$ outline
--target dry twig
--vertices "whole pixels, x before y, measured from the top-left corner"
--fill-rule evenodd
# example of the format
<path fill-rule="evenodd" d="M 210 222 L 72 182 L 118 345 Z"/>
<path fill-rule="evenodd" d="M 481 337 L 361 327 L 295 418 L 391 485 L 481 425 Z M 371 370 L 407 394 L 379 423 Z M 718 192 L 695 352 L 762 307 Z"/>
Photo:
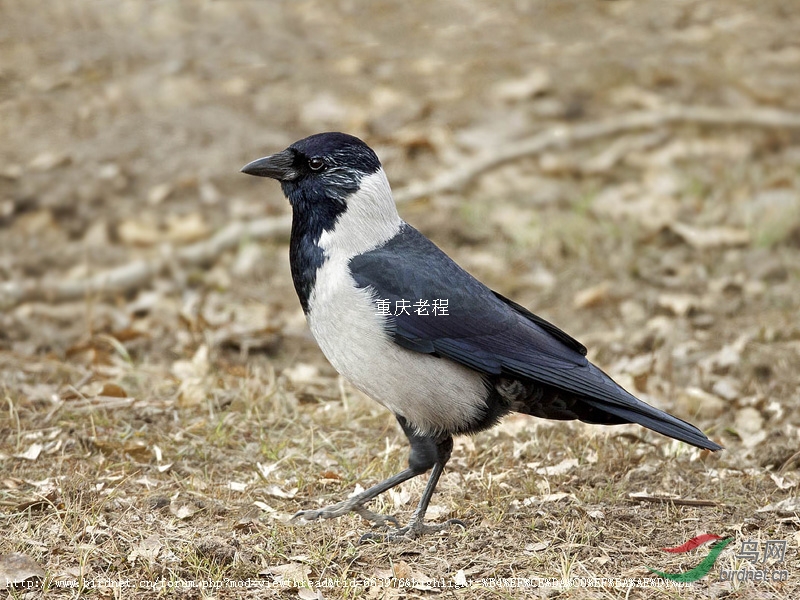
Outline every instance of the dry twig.
<path fill-rule="evenodd" d="M 800 114 L 768 108 L 730 109 L 699 106 L 669 106 L 657 110 L 637 111 L 589 123 L 553 126 L 527 139 L 492 150 L 462 163 L 459 167 L 445 173 L 431 181 L 411 185 L 395 194 L 396 201 L 401 203 L 438 193 L 458 190 L 479 175 L 504 164 L 554 148 L 563 148 L 581 142 L 627 132 L 678 123 L 693 123 L 702 125 L 774 128 L 800 128 Z M 80 299 L 89 295 L 122 293 L 143 286 L 175 261 L 182 266 L 194 266 L 212 261 L 223 252 L 235 246 L 245 237 L 260 241 L 287 237 L 290 226 L 290 217 L 264 218 L 250 223 L 233 222 L 208 240 L 175 250 L 168 246 L 162 256 L 151 260 L 140 260 L 108 270 L 82 280 L 49 279 L 6 282 L 0 285 L 0 308 L 31 301 L 59 302 Z"/>
<path fill-rule="evenodd" d="M 85 279 L 75 280 L 53 279 L 30 280 L 19 282 L 12 281 L 0 284 L 0 307 L 12 306 L 20 303 L 34 301 L 60 302 L 80 299 L 92 295 L 122 293 L 143 286 L 160 273 L 175 264 L 185 267 L 195 266 L 211 262 L 226 250 L 234 247 L 246 238 L 262 241 L 287 237 L 290 226 L 290 216 L 259 219 L 248 223 L 238 222 L 231 223 L 207 240 L 176 249 L 166 245 L 161 256 L 148 260 L 139 260 L 104 271 Z"/>
<path fill-rule="evenodd" d="M 675 105 L 659 109 L 633 112 L 583 124 L 555 126 L 524 140 L 498 148 L 469 160 L 462 162 L 461 166 L 443 174 L 432 181 L 412 185 L 394 195 L 398 202 L 408 202 L 431 194 L 458 190 L 479 175 L 509 162 L 554 148 L 563 148 L 576 143 L 641 129 L 654 128 L 676 123 L 694 123 L 703 125 L 760 127 L 765 128 L 800 128 L 800 114 L 769 108 L 731 109 L 697 106 L 685 106 Z"/>
<path fill-rule="evenodd" d="M 633 493 L 628 495 L 628 498 L 635 502 L 645 502 L 661 504 L 670 504 L 688 506 L 703 506 L 716 507 L 720 505 L 720 503 L 710 500 L 694 499 L 684 499 L 659 496 L 653 496 Z"/>

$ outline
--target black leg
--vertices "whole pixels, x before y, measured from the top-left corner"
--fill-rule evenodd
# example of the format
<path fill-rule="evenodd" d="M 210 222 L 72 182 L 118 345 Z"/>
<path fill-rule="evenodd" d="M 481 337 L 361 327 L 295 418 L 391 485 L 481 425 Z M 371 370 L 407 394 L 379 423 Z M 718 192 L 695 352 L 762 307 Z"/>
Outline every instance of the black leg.
<path fill-rule="evenodd" d="M 397 474 L 344 501 L 316 510 L 303 510 L 296 513 L 291 520 L 303 519 L 307 521 L 335 518 L 354 511 L 370 522 L 383 526 L 391 523 L 398 527 L 400 523 L 392 516 L 379 515 L 365 508 L 365 504 L 380 494 L 418 475 L 439 464 L 441 455 L 440 442 L 435 438 L 417 435 L 404 418 L 396 416 L 411 445 L 408 468 Z M 420 504 L 415 515 L 422 509 L 423 517 L 441 472 L 441 467 L 434 480 L 433 475 L 426 488 L 427 500 Z M 441 466 L 448 460 L 452 449 L 452 437 L 445 440 L 448 444 L 446 454 Z"/>
<path fill-rule="evenodd" d="M 409 459 L 409 469 L 417 468 L 425 470 L 432 467 L 432 471 L 419 503 L 408 525 L 388 534 L 383 534 L 368 533 L 362 536 L 361 541 L 370 540 L 395 540 L 413 538 L 429 533 L 443 530 L 455 524 L 466 527 L 462 521 L 455 519 L 451 519 L 440 525 L 425 525 L 424 518 L 428 507 L 444 468 L 451 455 L 453 444 L 451 435 L 435 437 L 417 435 L 404 419 L 397 417 L 411 444 L 411 453 Z"/>

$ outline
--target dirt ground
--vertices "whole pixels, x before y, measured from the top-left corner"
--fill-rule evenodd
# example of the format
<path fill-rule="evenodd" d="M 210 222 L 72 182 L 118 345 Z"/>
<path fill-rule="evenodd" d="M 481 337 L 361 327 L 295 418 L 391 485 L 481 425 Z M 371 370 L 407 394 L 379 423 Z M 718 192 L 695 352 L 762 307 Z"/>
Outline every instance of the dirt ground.
<path fill-rule="evenodd" d="M 131 597 L 376 598 L 386 597 L 797 598 L 800 591 L 800 401 L 800 5 L 782 0 L 385 2 L 138 0 L 0 1 L 0 523 L 0 582 L 13 598 Z M 405 467 L 407 442 L 389 413 L 339 379 L 312 341 L 292 287 L 288 264 L 287 204 L 276 184 L 239 174 L 242 164 L 326 129 L 353 132 L 376 149 L 400 198 L 400 213 L 485 283 L 567 330 L 590 348 L 589 357 L 641 398 L 701 427 L 726 450 L 711 455 L 634 426 L 608 428 L 514 417 L 493 430 L 459 440 L 428 514 L 433 521 L 461 518 L 469 527 L 402 543 L 358 543 L 368 524 L 356 516 L 297 527 L 287 521 L 296 510 L 332 503 Z M 408 520 L 425 484 L 420 479 L 376 500 L 371 508 Z M 705 532 L 733 539 L 710 567 L 709 544 L 680 554 L 663 552 Z M 705 563 L 708 574 L 680 588 L 647 569 L 681 574 Z M 736 580 L 749 571 L 771 580 Z"/>

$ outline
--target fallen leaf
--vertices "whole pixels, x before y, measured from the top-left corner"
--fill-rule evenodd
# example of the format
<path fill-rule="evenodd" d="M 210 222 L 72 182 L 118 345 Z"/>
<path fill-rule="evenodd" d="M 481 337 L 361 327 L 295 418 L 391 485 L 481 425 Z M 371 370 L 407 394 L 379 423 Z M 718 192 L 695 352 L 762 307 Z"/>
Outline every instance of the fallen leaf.
<path fill-rule="evenodd" d="M 677 316 L 687 316 L 692 311 L 701 308 L 701 299 L 697 296 L 691 294 L 671 293 L 664 293 L 659 295 L 658 300 L 658 305 Z"/>
<path fill-rule="evenodd" d="M 297 591 L 298 597 L 302 600 L 322 600 L 323 596 L 320 588 L 312 589 L 309 587 L 300 587 Z"/>
<path fill-rule="evenodd" d="M 771 473 L 770 476 L 773 481 L 778 488 L 782 490 L 790 489 L 797 486 L 797 481 L 793 481 L 789 474 L 781 476 Z"/>
<path fill-rule="evenodd" d="M 26 555 L 21 553 L 10 553 L 0 557 L 0 587 L 6 588 L 20 584 L 34 578 L 41 579 L 45 579 L 46 573 L 38 563 Z"/>
<path fill-rule="evenodd" d="M 696 249 L 703 250 L 720 247 L 737 246 L 747 245 L 750 241 L 750 235 L 747 230 L 722 227 L 716 227 L 701 229 L 682 223 L 675 221 L 668 224 L 669 229 L 679 236 L 684 242 Z"/>
<path fill-rule="evenodd" d="M 610 298 L 611 283 L 605 280 L 604 282 L 578 292 L 575 296 L 573 302 L 573 306 L 577 309 L 593 308 L 607 302 Z"/>
<path fill-rule="evenodd" d="M 493 88 L 494 96 L 501 100 L 509 102 L 516 102 L 528 99 L 546 92 L 550 89 L 552 82 L 549 73 L 544 69 L 533 69 L 525 77 L 500 82 Z"/>
<path fill-rule="evenodd" d="M 781 516 L 793 516 L 800 511 L 800 497 L 795 496 L 776 503 L 770 504 L 756 510 L 756 513 L 776 512 Z"/>
<path fill-rule="evenodd" d="M 578 466 L 578 459 L 572 458 L 563 460 L 556 465 L 535 468 L 535 472 L 540 475 L 551 476 L 563 475 L 572 469 Z"/>
<path fill-rule="evenodd" d="M 202 239 L 208 236 L 210 232 L 210 228 L 201 213 L 192 213 L 188 215 L 177 215 L 168 219 L 166 237 L 170 240 L 179 243 L 188 243 Z"/>
<path fill-rule="evenodd" d="M 161 235 L 155 222 L 147 220 L 126 219 L 118 225 L 116 231 L 119 238 L 124 244 L 134 246 L 150 246 L 155 244 L 160 241 Z"/>
<path fill-rule="evenodd" d="M 306 580 L 311 571 L 311 567 L 305 564 L 297 562 L 287 563 L 287 564 L 272 566 L 259 572 L 259 576 L 267 575 L 272 576 L 275 581 L 288 587 L 299 588 Z"/>
<path fill-rule="evenodd" d="M 275 513 L 276 509 L 261 501 L 254 501 L 253 504 L 257 507 L 263 511 L 270 513 Z"/>
<path fill-rule="evenodd" d="M 127 557 L 127 561 L 131 563 L 135 562 L 137 559 L 141 559 L 149 564 L 154 563 L 158 556 L 163 546 L 156 536 L 151 536 L 144 539 L 131 550 Z"/>
<path fill-rule="evenodd" d="M 183 502 L 174 499 L 170 504 L 170 513 L 174 515 L 177 519 L 185 520 L 190 518 L 198 512 L 199 512 L 203 509 L 193 502 L 189 501 Z"/>
<path fill-rule="evenodd" d="M 41 453 L 43 449 L 42 445 L 38 443 L 32 443 L 24 453 L 19 454 L 15 454 L 14 457 L 32 461 L 34 461 L 38 458 Z"/>
<path fill-rule="evenodd" d="M 29 166 L 32 170 L 43 172 L 44 171 L 48 171 L 58 167 L 68 165 L 71 161 L 71 157 L 64 153 L 59 153 L 47 151 L 39 154 L 30 161 Z"/>
<path fill-rule="evenodd" d="M 696 387 L 688 387 L 680 393 L 677 402 L 683 412 L 688 415 L 695 415 L 705 418 L 711 418 L 719 416 L 729 407 L 729 403 L 714 395 Z"/>
<path fill-rule="evenodd" d="M 172 185 L 168 183 L 161 183 L 151 188 L 147 195 L 147 201 L 149 204 L 154 206 L 160 204 L 170 196 L 174 189 Z"/>
<path fill-rule="evenodd" d="M 758 410 L 752 407 L 744 407 L 737 412 L 734 422 L 736 432 L 742 440 L 743 444 L 748 447 L 754 447 L 766 438 L 767 434 L 763 429 L 763 418 Z"/>
<path fill-rule="evenodd" d="M 276 484 L 272 484 L 267 486 L 264 490 L 266 494 L 273 497 L 285 499 L 289 499 L 294 498 L 299 488 L 295 487 L 287 491 L 285 491 Z"/>
<path fill-rule="evenodd" d="M 539 552 L 549 547 L 550 543 L 543 541 L 542 542 L 534 543 L 527 544 L 523 549 L 527 552 Z"/>
<path fill-rule="evenodd" d="M 116 384 L 112 383 L 105 383 L 103 387 L 99 394 L 101 396 L 112 397 L 127 398 L 128 396 L 127 392 L 120 386 Z"/>
<path fill-rule="evenodd" d="M 557 502 L 566 499 L 577 503 L 579 502 L 576 496 L 570 493 L 559 492 L 559 493 L 546 494 L 541 496 L 533 496 L 523 500 L 523 506 L 530 506 L 541 503 Z"/>

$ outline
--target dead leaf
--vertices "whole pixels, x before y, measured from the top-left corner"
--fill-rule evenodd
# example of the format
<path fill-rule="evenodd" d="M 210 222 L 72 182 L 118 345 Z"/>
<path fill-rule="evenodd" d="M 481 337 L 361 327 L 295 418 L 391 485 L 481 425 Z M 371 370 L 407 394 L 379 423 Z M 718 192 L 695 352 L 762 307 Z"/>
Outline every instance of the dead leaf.
<path fill-rule="evenodd" d="M 576 309 L 580 309 L 593 308 L 604 303 L 610 299 L 611 282 L 605 280 L 604 282 L 580 291 L 574 296 L 573 305 Z"/>
<path fill-rule="evenodd" d="M 771 473 L 770 476 L 773 481 L 778 488 L 782 490 L 790 489 L 797 486 L 797 481 L 793 480 L 793 476 L 787 473 L 785 476 L 781 476 Z"/>
<path fill-rule="evenodd" d="M 46 573 L 38 563 L 26 555 L 21 553 L 10 553 L 0 557 L 0 587 L 6 588 L 15 586 L 34 578 L 41 579 L 45 579 Z"/>
<path fill-rule="evenodd" d="M 550 543 L 545 541 L 540 542 L 527 544 L 523 549 L 527 552 L 539 552 L 549 547 Z"/>
<path fill-rule="evenodd" d="M 141 461 L 145 461 L 149 459 L 151 453 L 146 443 L 140 440 L 134 440 L 126 443 L 123 448 L 124 452 L 136 460 Z"/>
<path fill-rule="evenodd" d="M 677 401 L 683 412 L 688 415 L 697 415 L 704 418 L 711 418 L 719 416 L 729 407 L 729 403 L 716 396 L 696 387 L 687 387 L 679 396 Z"/>
<path fill-rule="evenodd" d="M 767 434 L 763 429 L 763 418 L 758 410 L 752 407 L 744 407 L 737 412 L 734 422 L 734 426 L 737 433 L 746 447 L 754 447 L 766 438 Z"/>
<path fill-rule="evenodd" d="M 201 403 L 205 400 L 207 392 L 206 379 L 210 369 L 209 352 L 208 346 L 203 343 L 197 350 L 191 360 L 179 360 L 172 364 L 172 373 L 181 381 L 179 389 L 180 393 L 179 406 L 183 408 L 195 406 Z"/>
<path fill-rule="evenodd" d="M 749 244 L 750 240 L 750 235 L 747 230 L 724 227 L 716 227 L 701 229 L 676 221 L 668 224 L 669 229 L 677 235 L 686 243 L 696 249 L 703 250 L 720 247 L 741 246 Z"/>
<path fill-rule="evenodd" d="M 297 562 L 287 563 L 287 564 L 272 566 L 259 572 L 260 576 L 268 575 L 273 577 L 273 580 L 283 586 L 297 588 L 302 587 L 302 584 L 307 581 L 307 578 L 311 571 L 311 567 L 305 564 Z"/>
<path fill-rule="evenodd" d="M 297 487 L 292 488 L 287 491 L 285 491 L 276 484 L 272 484 L 267 486 L 264 490 L 266 494 L 273 497 L 285 499 L 289 499 L 294 498 L 299 488 Z"/>
<path fill-rule="evenodd" d="M 188 519 L 203 509 L 195 503 L 190 501 L 183 501 L 173 500 L 170 504 L 170 513 L 179 519 L 184 520 Z"/>
<path fill-rule="evenodd" d="M 565 459 L 556 465 L 540 467 L 534 467 L 537 474 L 548 476 L 553 476 L 562 475 L 574 468 L 578 466 L 579 462 L 577 458 L 571 458 L 569 459 Z"/>
<path fill-rule="evenodd" d="M 524 77 L 517 79 L 502 81 L 495 86 L 493 91 L 495 97 L 501 100 L 509 102 L 516 102 L 528 99 L 546 92 L 550 89 L 552 82 L 549 73 L 544 69 L 534 69 Z"/>
<path fill-rule="evenodd" d="M 71 161 L 71 157 L 67 154 L 47 151 L 39 154 L 31 160 L 28 166 L 33 170 L 42 172 L 51 170 L 58 167 L 68 165 Z"/>
<path fill-rule="evenodd" d="M 147 202 L 153 206 L 160 204 L 170 196 L 174 189 L 172 185 L 168 183 L 161 183 L 151 188 L 147 195 Z"/>
<path fill-rule="evenodd" d="M 120 386 L 116 384 L 112 383 L 105 383 L 99 395 L 102 396 L 110 397 L 127 398 L 128 396 L 127 392 Z"/>
<path fill-rule="evenodd" d="M 118 237 L 124 244 L 134 246 L 150 246 L 159 242 L 161 238 L 157 223 L 152 220 L 148 220 L 126 219 L 117 226 L 116 232 Z"/>
<path fill-rule="evenodd" d="M 156 536 L 151 536 L 146 538 L 133 548 L 127 557 L 127 562 L 134 563 L 137 559 L 141 559 L 149 564 L 153 564 L 157 558 L 163 546 L 162 544 Z"/>
<path fill-rule="evenodd" d="M 29 510 L 42 510 L 54 507 L 57 509 L 63 508 L 63 504 L 58 498 L 58 492 L 56 489 L 52 489 L 44 494 L 38 494 L 34 497 L 24 501 L 14 506 L 14 510 L 18 512 Z"/>
<path fill-rule="evenodd" d="M 210 227 L 206 222 L 202 214 L 197 212 L 187 215 L 176 215 L 169 218 L 167 222 L 167 228 L 166 237 L 171 241 L 179 243 L 190 243 L 207 237 L 210 233 Z"/>
<path fill-rule="evenodd" d="M 297 592 L 298 596 L 301 600 L 322 600 L 323 596 L 320 588 L 312 589 L 309 587 L 300 587 Z"/>
<path fill-rule="evenodd" d="M 671 293 L 661 293 L 658 298 L 658 305 L 676 316 L 686 316 L 692 311 L 699 309 L 701 306 L 701 299 L 697 296 L 691 294 Z"/>
<path fill-rule="evenodd" d="M 23 459 L 33 461 L 37 460 L 43 449 L 42 444 L 36 443 L 32 443 L 24 453 L 19 454 L 15 454 L 14 457 Z"/>
<path fill-rule="evenodd" d="M 456 586 L 463 587 L 467 586 L 467 582 L 466 575 L 463 569 L 460 569 L 456 574 L 454 578 L 454 583 Z"/>
<path fill-rule="evenodd" d="M 800 512 L 800 497 L 794 496 L 796 497 L 791 497 L 779 502 L 768 505 L 756 510 L 756 513 L 776 512 L 779 516 L 793 516 Z"/>
<path fill-rule="evenodd" d="M 405 505 L 411 500 L 412 496 L 410 492 L 405 489 L 398 490 L 396 489 L 391 489 L 388 493 L 394 507 L 400 507 Z"/>
<path fill-rule="evenodd" d="M 557 493 L 547 494 L 540 496 L 533 496 L 523 500 L 523 506 L 530 506 L 541 503 L 557 502 L 563 500 L 568 500 L 579 503 L 577 498 L 574 494 L 568 493 L 561 492 Z"/>
<path fill-rule="evenodd" d="M 256 464 L 257 470 L 259 474 L 264 480 L 268 480 L 271 473 L 277 469 L 281 461 L 277 461 L 270 464 L 266 464 L 258 462 Z"/>

